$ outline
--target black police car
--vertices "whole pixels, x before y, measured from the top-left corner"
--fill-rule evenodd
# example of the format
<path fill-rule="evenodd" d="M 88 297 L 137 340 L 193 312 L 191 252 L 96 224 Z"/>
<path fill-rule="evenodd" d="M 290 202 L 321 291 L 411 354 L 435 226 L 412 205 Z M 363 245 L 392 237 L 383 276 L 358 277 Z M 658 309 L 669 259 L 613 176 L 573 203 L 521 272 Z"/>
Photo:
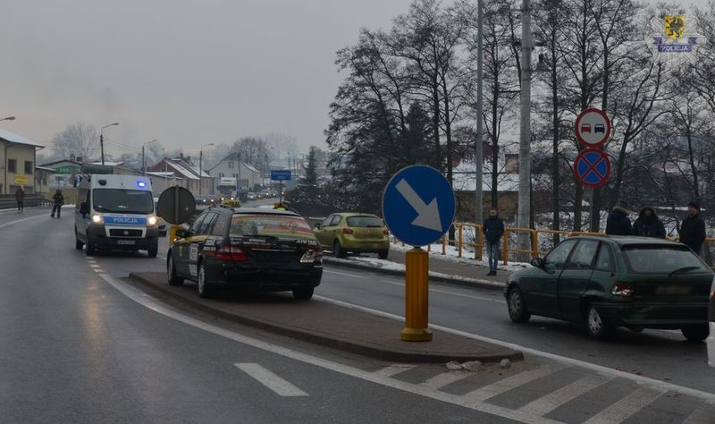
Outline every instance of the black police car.
<path fill-rule="evenodd" d="M 295 299 L 306 300 L 311 298 L 322 277 L 322 250 L 309 225 L 301 216 L 293 212 L 262 208 L 232 208 L 218 207 L 207 209 L 195 219 L 188 230 L 178 230 L 178 238 L 171 246 L 167 256 L 167 269 L 169 285 L 182 285 L 185 278 L 197 282 L 199 297 L 207 297 L 220 285 L 265 291 L 292 291 Z"/>

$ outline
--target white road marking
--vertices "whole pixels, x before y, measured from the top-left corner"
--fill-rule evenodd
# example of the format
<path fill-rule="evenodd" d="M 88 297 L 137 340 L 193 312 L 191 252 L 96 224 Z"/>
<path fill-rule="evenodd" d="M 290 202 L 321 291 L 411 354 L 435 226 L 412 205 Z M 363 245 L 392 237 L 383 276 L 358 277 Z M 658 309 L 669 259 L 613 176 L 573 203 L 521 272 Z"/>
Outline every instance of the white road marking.
<path fill-rule="evenodd" d="M 482 402 L 486 400 L 543 377 L 547 376 L 560 369 L 548 366 L 542 366 L 530 370 L 524 371 L 509 377 L 497 381 L 493 383 L 475 390 L 463 395 L 462 398 L 468 402 Z"/>
<path fill-rule="evenodd" d="M 431 399 L 468 408 L 477 411 L 529 424 L 557 424 L 557 422 L 495 405 L 484 403 L 469 403 L 464 401 L 457 396 L 408 383 L 342 364 L 320 358 L 294 350 L 242 335 L 193 318 L 168 308 L 149 295 L 104 273 L 99 273 L 101 278 L 127 297 L 141 305 L 153 311 L 188 325 L 245 345 L 288 358 L 348 376 L 360 379 Z"/>
<path fill-rule="evenodd" d="M 368 279 L 368 277 L 360 276 L 352 274 L 339 272 L 328 270 L 324 270 L 324 273 L 334 274 L 343 276 L 347 276 L 352 278 L 361 279 Z"/>
<path fill-rule="evenodd" d="M 236 363 L 234 365 L 274 392 L 281 396 L 286 397 L 308 396 L 308 394 L 298 388 L 269 370 L 256 363 Z"/>
<path fill-rule="evenodd" d="M 570 384 L 548 394 L 527 404 L 520 408 L 520 411 L 526 412 L 540 416 L 544 416 L 552 411 L 578 397 L 600 386 L 614 378 L 607 378 L 595 375 L 588 375 Z"/>
<path fill-rule="evenodd" d="M 100 269 L 101 267 L 100 265 L 96 264 L 90 264 L 90 267 L 94 269 Z"/>
<path fill-rule="evenodd" d="M 664 391 L 671 390 L 710 402 L 715 402 L 715 394 L 687 387 L 621 371 L 592 363 L 547 352 L 500 340 L 442 326 L 430 324 L 430 328 L 502 346 L 528 354 L 560 362 L 564 364 L 581 367 L 605 375 L 627 379 L 642 384 L 646 384 Z M 376 315 L 404 322 L 405 317 L 337 300 L 317 295 L 312 298 Z"/>
<path fill-rule="evenodd" d="M 373 374 L 384 377 L 392 377 L 403 372 L 411 370 L 415 368 L 415 365 L 403 364 L 395 364 L 378 370 L 373 372 Z"/>
<path fill-rule="evenodd" d="M 663 391 L 643 389 L 638 389 L 630 394 L 602 411 L 582 424 L 605 424 L 618 423 L 622 422 L 632 415 L 645 407 L 662 395 Z"/>
<path fill-rule="evenodd" d="M 420 383 L 421 386 L 430 388 L 434 390 L 440 389 L 448 385 L 474 375 L 474 373 L 467 371 L 461 370 L 456 371 L 451 371 L 442 373 L 432 377 L 424 382 Z"/>
<path fill-rule="evenodd" d="M 682 424 L 712 424 L 713 420 L 712 412 L 715 408 L 715 404 L 711 403 L 706 403 L 695 410 L 684 420 Z"/>
<path fill-rule="evenodd" d="M 22 219 L 13 221 L 0 225 L 0 229 L 19 223 L 34 219 L 45 217 L 44 213 L 43 215 L 35 216 Z"/>

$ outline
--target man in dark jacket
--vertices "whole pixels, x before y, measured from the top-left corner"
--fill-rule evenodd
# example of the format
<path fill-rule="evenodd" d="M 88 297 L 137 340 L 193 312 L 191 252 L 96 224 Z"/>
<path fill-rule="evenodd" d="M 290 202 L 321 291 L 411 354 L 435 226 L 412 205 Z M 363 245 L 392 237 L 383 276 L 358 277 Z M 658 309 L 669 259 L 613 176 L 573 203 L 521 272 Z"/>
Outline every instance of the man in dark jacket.
<path fill-rule="evenodd" d="M 23 187 L 19 185 L 15 193 L 15 198 L 17 203 L 18 213 L 20 213 L 24 212 L 24 203 L 25 193 Z"/>
<path fill-rule="evenodd" d="M 633 225 L 633 234 L 637 236 L 660 238 L 665 238 L 666 234 L 665 229 L 663 224 L 652 207 L 646 205 L 640 212 L 638 217 Z"/>
<path fill-rule="evenodd" d="M 680 242 L 687 246 L 699 255 L 701 255 L 702 245 L 706 237 L 705 224 L 699 214 L 700 210 L 699 204 L 693 201 L 688 204 L 688 209 L 689 215 L 682 222 L 680 230 Z"/>
<path fill-rule="evenodd" d="M 54 204 L 51 216 L 53 219 L 56 211 L 57 214 L 57 218 L 60 218 L 61 208 L 64 202 L 64 198 L 62 193 L 60 189 L 57 189 L 55 194 L 53 196 L 53 202 Z"/>
<path fill-rule="evenodd" d="M 485 238 L 485 244 L 487 251 L 490 269 L 489 273 L 486 275 L 496 275 L 497 268 L 500 250 L 500 242 L 504 232 L 504 223 L 498 216 L 497 208 L 491 208 L 489 212 L 489 216 L 485 221 L 482 228 Z"/>
<path fill-rule="evenodd" d="M 630 212 L 626 209 L 627 205 L 625 201 L 621 201 L 608 216 L 606 228 L 606 234 L 611 235 L 632 235 L 632 228 L 629 216 Z"/>

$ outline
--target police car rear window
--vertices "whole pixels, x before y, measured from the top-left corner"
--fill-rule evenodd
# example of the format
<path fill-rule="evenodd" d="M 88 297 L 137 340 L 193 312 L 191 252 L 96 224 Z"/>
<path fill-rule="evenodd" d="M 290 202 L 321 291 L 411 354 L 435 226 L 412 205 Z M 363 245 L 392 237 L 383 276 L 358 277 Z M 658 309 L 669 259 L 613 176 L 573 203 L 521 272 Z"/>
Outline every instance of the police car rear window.
<path fill-rule="evenodd" d="M 231 221 L 230 236 L 236 237 L 243 236 L 267 236 L 276 237 L 280 239 L 313 239 L 314 235 L 312 230 L 307 222 L 302 218 L 298 216 L 280 215 L 258 215 L 241 214 L 233 216 Z"/>

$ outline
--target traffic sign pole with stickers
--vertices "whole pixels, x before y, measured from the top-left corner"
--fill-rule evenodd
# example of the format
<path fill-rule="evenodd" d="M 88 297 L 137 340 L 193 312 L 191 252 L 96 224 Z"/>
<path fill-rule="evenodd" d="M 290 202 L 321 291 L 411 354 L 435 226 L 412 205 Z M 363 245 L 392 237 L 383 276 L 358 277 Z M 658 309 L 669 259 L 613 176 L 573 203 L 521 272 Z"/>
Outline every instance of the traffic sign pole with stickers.
<path fill-rule="evenodd" d="M 429 267 L 429 253 L 420 247 L 431 244 L 444 235 L 451 225 L 456 211 L 456 202 L 454 193 L 449 183 L 439 171 L 427 166 L 408 166 L 395 174 L 388 183 L 383 194 L 383 216 L 387 226 L 395 237 L 403 242 L 415 247 L 405 253 L 405 327 L 401 333 L 401 340 L 406 341 L 432 341 L 432 332 L 428 329 Z"/>

